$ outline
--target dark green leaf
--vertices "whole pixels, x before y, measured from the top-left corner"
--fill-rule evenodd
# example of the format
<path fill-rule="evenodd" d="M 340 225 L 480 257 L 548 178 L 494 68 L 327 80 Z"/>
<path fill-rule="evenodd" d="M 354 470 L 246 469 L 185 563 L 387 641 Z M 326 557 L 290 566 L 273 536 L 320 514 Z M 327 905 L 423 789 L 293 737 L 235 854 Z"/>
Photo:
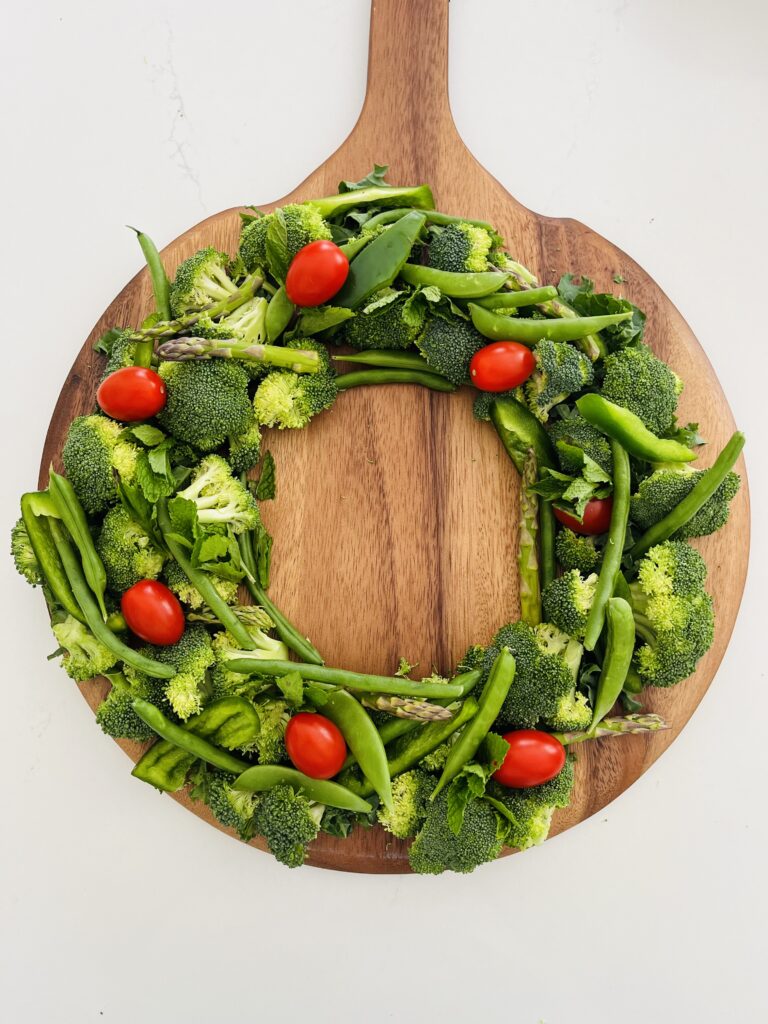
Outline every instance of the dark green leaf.
<path fill-rule="evenodd" d="M 256 560 L 256 573 L 259 584 L 265 589 L 269 588 L 271 555 L 273 539 L 264 526 L 260 524 L 253 533 L 254 552 Z"/>
<path fill-rule="evenodd" d="M 388 169 L 388 165 L 382 165 L 374 164 L 373 171 L 359 181 L 355 182 L 349 181 L 340 181 L 338 188 L 339 193 L 343 193 L 354 190 L 369 187 L 379 187 L 386 186 L 385 176 Z"/>
<path fill-rule="evenodd" d="M 304 684 L 302 678 L 298 672 L 291 672 L 283 676 L 276 677 L 275 681 L 289 706 L 296 708 L 302 705 L 304 697 Z"/>
<path fill-rule="evenodd" d="M 280 282 L 284 283 L 290 262 L 288 244 L 287 229 L 283 211 L 278 208 L 270 218 L 265 241 L 267 262 L 272 276 Z"/>
<path fill-rule="evenodd" d="M 255 498 L 260 501 L 274 499 L 276 495 L 276 468 L 274 459 L 270 451 L 266 451 L 263 458 L 259 478 L 254 490 Z"/>
<path fill-rule="evenodd" d="M 557 287 L 558 292 L 562 300 L 569 305 L 573 305 L 578 298 L 583 295 L 588 295 L 593 292 L 594 282 L 590 279 L 586 277 L 578 277 L 572 274 L 566 274 L 561 277 Z"/>
<path fill-rule="evenodd" d="M 462 827 L 467 806 L 472 800 L 480 797 L 484 794 L 489 774 L 481 765 L 468 763 L 450 784 L 447 795 L 447 822 L 452 832 L 458 836 Z"/>
<path fill-rule="evenodd" d="M 325 306 L 303 309 L 297 323 L 295 332 L 298 337 L 308 337 L 335 326 L 347 320 L 355 315 L 353 311 L 342 307 Z"/>
<path fill-rule="evenodd" d="M 93 347 L 94 351 L 107 355 L 111 355 L 112 349 L 116 341 L 123 333 L 122 329 L 112 328 L 103 333 L 95 343 Z"/>
<path fill-rule="evenodd" d="M 146 447 L 154 447 L 158 445 L 166 439 L 165 433 L 160 429 L 149 424 L 137 424 L 139 425 L 129 427 L 124 430 L 121 436 L 136 440 Z"/>

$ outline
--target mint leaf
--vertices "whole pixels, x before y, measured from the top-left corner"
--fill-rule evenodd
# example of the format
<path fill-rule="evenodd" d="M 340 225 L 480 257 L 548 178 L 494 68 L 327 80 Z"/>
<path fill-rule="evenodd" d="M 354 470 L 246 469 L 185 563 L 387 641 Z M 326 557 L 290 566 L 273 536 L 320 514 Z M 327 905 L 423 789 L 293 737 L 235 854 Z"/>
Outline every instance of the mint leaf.
<path fill-rule="evenodd" d="M 149 424 L 140 424 L 127 428 L 121 435 L 138 441 L 146 447 L 155 447 L 165 440 L 166 436 L 162 430 Z"/>
<path fill-rule="evenodd" d="M 258 481 L 255 487 L 254 495 L 258 501 L 275 499 L 276 494 L 276 468 L 274 459 L 270 451 L 266 451 L 264 456 Z"/>
<path fill-rule="evenodd" d="M 273 277 L 280 282 L 284 283 L 290 262 L 287 232 L 284 214 L 281 209 L 277 209 L 270 219 L 265 240 L 266 256 L 269 269 Z"/>
<path fill-rule="evenodd" d="M 286 702 L 292 707 L 298 707 L 303 703 L 304 689 L 304 684 L 302 678 L 298 672 L 291 672 L 283 676 L 275 678 L 275 682 L 285 698 Z"/>

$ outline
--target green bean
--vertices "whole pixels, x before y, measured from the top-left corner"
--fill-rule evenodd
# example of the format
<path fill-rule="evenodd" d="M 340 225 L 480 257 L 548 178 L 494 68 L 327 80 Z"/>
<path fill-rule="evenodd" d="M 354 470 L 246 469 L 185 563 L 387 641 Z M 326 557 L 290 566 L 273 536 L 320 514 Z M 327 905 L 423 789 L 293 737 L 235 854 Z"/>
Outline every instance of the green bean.
<path fill-rule="evenodd" d="M 548 301 L 557 298 L 558 294 L 557 289 L 551 285 L 542 287 L 528 289 L 521 291 L 506 291 L 502 293 L 478 299 L 476 305 L 486 309 L 497 311 L 501 309 L 515 309 Z"/>
<path fill-rule="evenodd" d="M 295 312 L 295 307 L 288 297 L 284 286 L 281 285 L 269 301 L 266 316 L 266 324 L 267 340 L 271 343 L 275 343 L 288 326 Z"/>
<path fill-rule="evenodd" d="M 477 712 L 470 723 L 462 732 L 458 740 L 451 748 L 444 769 L 432 794 L 431 800 L 451 781 L 474 756 L 500 712 L 515 676 L 515 660 L 508 648 L 503 647 L 494 662 L 488 679 L 479 698 Z"/>
<path fill-rule="evenodd" d="M 540 320 L 505 316 L 497 314 L 474 303 L 469 303 L 469 309 L 473 324 L 480 334 L 492 340 L 513 340 L 531 346 L 544 339 L 556 341 L 576 341 L 614 324 L 622 322 L 632 316 L 631 312 L 604 316 L 578 317 L 571 319 Z"/>
<path fill-rule="evenodd" d="M 49 528 L 74 596 L 93 635 L 123 662 L 152 677 L 168 679 L 173 677 L 175 670 L 170 666 L 156 661 L 127 646 L 115 636 L 105 623 L 95 599 L 86 582 L 79 560 L 72 547 L 68 536 L 62 524 L 57 519 L 50 519 Z"/>
<path fill-rule="evenodd" d="M 680 529 L 687 524 L 711 497 L 731 470 L 745 444 L 745 435 L 736 431 L 722 450 L 710 469 L 706 470 L 685 498 L 657 523 L 651 527 L 638 539 L 630 550 L 630 556 L 635 560 L 645 554 L 651 547 L 668 539 Z"/>
<path fill-rule="evenodd" d="M 342 362 L 358 363 L 378 367 L 400 369 L 407 369 L 431 372 L 429 365 L 420 355 L 412 352 L 393 350 L 375 350 L 371 349 L 355 354 L 334 355 L 332 359 Z"/>
<path fill-rule="evenodd" d="M 239 774 L 249 767 L 248 763 L 217 747 L 203 738 L 172 722 L 154 705 L 140 698 L 136 698 L 132 703 L 133 710 L 145 723 L 163 739 L 201 760 L 226 772 Z"/>
<path fill-rule="evenodd" d="M 555 452 L 548 434 L 542 425 L 526 407 L 515 398 L 498 398 L 491 404 L 491 419 L 508 454 L 520 474 L 523 474 L 526 459 L 530 450 L 534 451 L 539 468 L 547 467 L 555 469 L 557 465 Z"/>
<path fill-rule="evenodd" d="M 309 800 L 358 813 L 368 813 L 372 809 L 369 803 L 345 787 L 336 782 L 311 778 L 292 768 L 272 765 L 261 765 L 248 768 L 232 783 L 235 790 L 247 792 L 259 792 L 271 789 L 279 785 L 289 785 L 303 793 Z"/>
<path fill-rule="evenodd" d="M 51 469 L 49 473 L 49 492 L 61 519 L 75 543 L 81 558 L 84 575 L 97 600 L 103 618 L 106 619 L 107 615 L 104 597 L 106 586 L 106 570 L 96 549 L 84 510 L 70 482 Z"/>
<path fill-rule="evenodd" d="M 47 517 L 34 511 L 38 494 L 32 492 L 22 495 L 20 504 L 22 519 L 33 551 L 43 577 L 53 598 L 71 615 L 81 622 L 85 622 L 83 614 L 75 598 L 51 534 Z"/>
<path fill-rule="evenodd" d="M 362 305 L 371 294 L 392 284 L 407 260 L 425 222 L 423 214 L 414 212 L 406 215 L 388 230 L 375 238 L 351 261 L 346 282 L 334 298 L 334 305 L 355 309 Z"/>
<path fill-rule="evenodd" d="M 488 222 L 449 215 L 433 210 L 419 210 L 425 215 L 427 223 L 445 226 L 464 223 L 479 227 L 491 233 L 495 233 L 493 226 Z M 414 207 L 400 207 L 392 209 L 387 209 L 369 218 L 365 223 L 364 227 L 368 230 L 379 225 L 392 223 L 400 219 L 408 213 L 413 211 Z"/>
<path fill-rule="evenodd" d="M 450 393 L 456 391 L 456 386 L 437 374 L 418 370 L 375 369 L 347 373 L 337 378 L 337 386 L 339 391 L 344 391 L 354 387 L 383 384 L 416 384 L 435 391 Z"/>
<path fill-rule="evenodd" d="M 610 597 L 606 604 L 607 644 L 597 688 L 590 731 L 594 731 L 616 702 L 625 684 L 633 656 L 635 639 L 635 627 L 632 609 L 627 601 L 619 597 Z"/>
<path fill-rule="evenodd" d="M 330 719 L 340 730 L 363 773 L 386 807 L 391 808 L 392 804 L 391 782 L 387 765 L 387 757 L 383 741 L 372 720 L 365 710 L 351 694 L 344 690 L 337 690 L 330 694 L 320 708 L 321 714 Z"/>
<path fill-rule="evenodd" d="M 611 444 L 613 463 L 613 503 L 610 524 L 594 596 L 587 620 L 584 643 L 585 648 L 590 651 L 594 650 L 603 628 L 607 603 L 613 594 L 622 559 L 629 513 L 629 505 L 631 482 L 629 459 L 626 450 L 613 438 Z"/>
<path fill-rule="evenodd" d="M 496 272 L 465 273 L 443 271 L 430 267 L 417 264 L 406 263 L 402 268 L 399 276 L 408 284 L 418 287 L 437 287 L 442 294 L 459 299 L 471 299 L 484 297 L 498 291 L 506 282 L 506 275 Z"/>
<path fill-rule="evenodd" d="M 578 398 L 576 405 L 580 413 L 587 421 L 609 437 L 619 442 L 626 451 L 637 458 L 652 462 L 688 462 L 696 459 L 696 454 L 685 445 L 675 440 L 659 438 L 646 427 L 640 418 L 630 411 L 605 399 L 602 395 L 591 393 Z"/>
<path fill-rule="evenodd" d="M 315 207 L 326 220 L 345 212 L 363 206 L 373 205 L 380 207 L 402 206 L 404 201 L 411 207 L 420 209 L 433 207 L 434 202 L 430 187 L 426 185 L 397 187 L 393 186 L 373 186 L 356 189 L 335 195 L 311 200 L 305 204 Z"/>
<path fill-rule="evenodd" d="M 148 266 L 156 304 L 156 308 L 161 320 L 167 321 L 171 319 L 170 296 L 170 284 L 158 251 L 153 241 L 144 233 L 134 228 L 130 228 L 135 232 Z M 151 341 L 143 341 L 138 344 L 135 359 L 136 366 L 150 367 L 153 351 L 153 345 Z"/>

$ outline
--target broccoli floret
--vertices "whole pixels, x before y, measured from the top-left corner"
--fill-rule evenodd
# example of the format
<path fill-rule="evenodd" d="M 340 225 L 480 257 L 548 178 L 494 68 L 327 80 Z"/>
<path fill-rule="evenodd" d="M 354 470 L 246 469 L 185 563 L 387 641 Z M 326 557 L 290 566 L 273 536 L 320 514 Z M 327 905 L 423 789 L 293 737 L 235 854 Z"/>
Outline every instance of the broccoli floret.
<path fill-rule="evenodd" d="M 327 346 L 323 343 L 315 338 L 309 337 L 293 337 L 285 342 L 285 348 L 306 351 L 313 351 L 318 354 L 319 374 L 328 374 L 335 377 L 336 373 L 335 367 Z"/>
<path fill-rule="evenodd" d="M 608 474 L 612 474 L 612 456 L 609 442 L 598 430 L 577 414 L 569 417 L 553 421 L 549 427 L 550 436 L 555 445 L 561 470 L 570 475 L 579 475 L 583 467 L 583 460 L 580 455 L 568 451 L 569 447 L 579 448 Z M 557 442 L 563 442 L 562 446 Z"/>
<path fill-rule="evenodd" d="M 199 251 L 180 264 L 170 291 L 170 303 L 173 316 L 178 317 L 189 311 L 201 309 L 217 301 L 229 298 L 238 288 L 227 272 L 229 261 L 228 255 L 209 246 Z"/>
<path fill-rule="evenodd" d="M 112 687 L 106 698 L 99 706 L 96 713 L 96 721 L 106 735 L 116 738 L 130 739 L 143 742 L 157 737 L 155 733 L 136 713 L 133 708 L 133 702 L 136 697 L 140 697 L 159 707 L 164 703 L 164 695 L 162 685 L 159 680 L 148 679 L 146 685 L 134 687 L 130 685 L 122 673 L 109 675 Z"/>
<path fill-rule="evenodd" d="M 310 205 L 290 204 L 282 208 L 286 229 L 289 262 L 301 248 L 315 240 L 331 238 L 331 231 L 317 209 Z M 250 221 L 244 225 L 241 236 L 239 250 L 240 259 L 248 272 L 264 269 L 267 265 L 266 242 L 267 233 L 277 211 Z"/>
<path fill-rule="evenodd" d="M 263 343 L 266 339 L 266 315 L 268 303 L 265 297 L 253 297 L 229 313 L 215 320 L 203 315 L 189 331 L 189 335 L 207 338 L 234 339 L 241 343 L 248 345 Z"/>
<path fill-rule="evenodd" d="M 260 523 L 258 506 L 250 490 L 232 475 L 232 466 L 219 455 L 209 455 L 201 461 L 187 487 L 178 492 L 178 497 L 194 502 L 197 509 L 198 521 L 203 524 L 227 525 L 237 534 L 257 527 Z"/>
<path fill-rule="evenodd" d="M 640 483 L 636 494 L 632 496 L 630 503 L 630 519 L 645 531 L 661 520 L 686 497 L 705 472 L 682 466 L 665 466 L 657 469 Z M 700 510 L 673 535 L 673 539 L 679 540 L 711 534 L 721 528 L 728 520 L 731 502 L 739 490 L 740 476 L 731 471 Z"/>
<path fill-rule="evenodd" d="M 257 744 L 258 759 L 260 764 L 278 764 L 287 761 L 287 756 L 284 739 L 287 725 L 290 717 L 287 703 L 279 699 L 257 699 L 254 703 L 260 722 L 260 726 Z"/>
<path fill-rule="evenodd" d="M 42 583 L 42 577 L 39 565 L 31 545 L 27 531 L 21 517 L 12 528 L 11 537 L 11 552 L 16 570 L 23 576 L 30 585 L 35 586 Z"/>
<path fill-rule="evenodd" d="M 152 543 L 149 537 L 132 518 L 121 504 L 108 510 L 95 545 L 105 566 L 109 589 L 121 594 L 142 579 L 157 579 L 163 567 L 164 556 Z"/>
<path fill-rule="evenodd" d="M 688 544 L 678 541 L 668 541 L 650 549 L 639 565 L 637 582 L 632 585 L 636 606 L 642 597 L 662 597 L 670 595 L 681 597 L 695 596 L 703 588 L 707 574 L 707 567 L 702 555 Z"/>
<path fill-rule="evenodd" d="M 248 392 L 248 375 L 241 365 L 235 361 L 224 359 L 214 359 L 201 361 L 161 362 L 158 371 L 167 385 L 167 406 L 157 415 L 161 425 L 175 437 L 204 451 L 210 451 L 220 446 L 228 436 L 242 433 L 252 424 L 253 412 Z"/>
<path fill-rule="evenodd" d="M 272 371 L 262 380 L 256 391 L 253 406 L 257 420 L 262 426 L 297 429 L 305 427 L 314 415 L 332 406 L 337 396 L 336 380 L 331 374 L 323 373 L 299 375 L 289 371 Z"/>
<path fill-rule="evenodd" d="M 76 418 L 72 421 L 62 452 L 62 460 L 67 476 L 87 514 L 95 515 L 103 511 L 117 499 L 114 471 L 128 484 L 134 480 L 139 450 L 133 443 L 119 439 L 123 429 L 119 423 L 100 415 L 95 414 Z"/>
<path fill-rule="evenodd" d="M 600 389 L 605 398 L 634 412 L 653 433 L 662 434 L 672 426 L 682 385 L 680 378 L 643 343 L 609 354 L 604 361 L 604 378 Z"/>
<path fill-rule="evenodd" d="M 378 820 L 387 831 L 399 838 L 407 838 L 415 835 L 421 823 L 426 816 L 430 796 L 435 786 L 435 778 L 426 771 L 415 769 L 397 776 L 392 782 L 392 810 L 381 807 L 378 812 Z"/>
<path fill-rule="evenodd" d="M 177 562 L 169 561 L 164 568 L 164 577 L 167 585 L 179 599 L 193 611 L 203 610 L 205 603 L 199 592 L 190 582 Z M 232 605 L 238 598 L 238 582 L 210 574 L 210 579 L 216 590 L 225 602 Z"/>
<path fill-rule="evenodd" d="M 594 597 L 598 576 L 593 573 L 584 579 L 576 569 L 568 571 L 552 580 L 544 589 L 542 595 L 542 605 L 544 617 L 564 632 L 578 639 L 583 639 L 589 613 Z"/>
<path fill-rule="evenodd" d="M 458 739 L 460 735 L 460 730 L 451 735 L 451 737 L 426 756 L 419 762 L 419 766 L 428 771 L 433 772 L 441 772 L 444 768 L 453 745 Z"/>
<path fill-rule="evenodd" d="M 409 863 L 414 872 L 426 874 L 439 874 L 447 870 L 463 873 L 468 873 L 481 864 L 494 860 L 501 851 L 505 829 L 497 814 L 488 802 L 481 800 L 472 800 L 467 807 L 462 825 L 458 836 L 451 829 L 447 821 L 448 795 L 444 790 L 428 806 L 426 818 L 409 851 Z"/>
<path fill-rule="evenodd" d="M 486 340 L 474 327 L 471 323 L 457 317 L 448 319 L 438 315 L 429 319 L 423 332 L 417 342 L 417 346 L 432 370 L 446 378 L 457 386 L 470 383 L 469 370 L 470 362 L 475 353 L 485 346 Z"/>
<path fill-rule="evenodd" d="M 602 559 L 602 552 L 596 548 L 595 537 L 577 534 L 569 529 L 564 527 L 558 531 L 555 541 L 555 551 L 557 562 L 564 571 L 576 570 L 586 577 L 598 569 Z"/>
<path fill-rule="evenodd" d="M 207 769 L 201 789 L 204 800 L 218 822 L 225 827 L 234 830 L 243 841 L 248 841 L 254 836 L 254 814 L 259 801 L 259 794 L 237 791 L 231 787 L 237 776 L 213 769 Z"/>
<path fill-rule="evenodd" d="M 546 339 L 539 342 L 534 349 L 534 354 L 537 368 L 525 384 L 525 394 L 528 406 L 540 422 L 546 422 L 551 408 L 564 401 L 571 395 L 579 392 L 591 384 L 594 378 L 594 371 L 592 363 L 588 357 L 573 345 Z"/>
<path fill-rule="evenodd" d="M 64 651 L 61 663 L 69 676 L 79 682 L 88 680 L 104 673 L 115 663 L 115 654 L 105 646 L 81 623 L 69 614 L 65 620 L 53 625 L 53 632 L 60 646 Z"/>
<path fill-rule="evenodd" d="M 229 446 L 229 461 L 234 473 L 246 472 L 258 463 L 261 451 L 261 427 L 254 415 L 250 426 L 243 432 L 230 436 L 228 440 Z"/>
<path fill-rule="evenodd" d="M 426 315 L 424 302 L 409 302 L 409 294 L 392 288 L 386 288 L 374 294 L 354 318 L 345 323 L 343 335 L 344 342 L 359 350 L 376 349 L 406 349 L 413 345 L 423 327 Z"/>
<path fill-rule="evenodd" d="M 461 222 L 440 228 L 433 227 L 428 251 L 430 266 L 443 271 L 454 272 L 482 272 L 487 270 L 489 265 L 489 255 L 494 243 L 492 236 L 482 228 L 465 222 Z"/>
<path fill-rule="evenodd" d="M 559 774 L 543 785 L 522 789 L 506 788 L 492 781 L 487 794 L 502 803 L 515 821 L 509 820 L 509 830 L 505 838 L 505 844 L 523 850 L 542 843 L 548 837 L 554 810 L 568 805 L 574 780 L 574 758 L 569 756 Z"/>
<path fill-rule="evenodd" d="M 511 398 L 525 404 L 524 389 L 521 387 L 500 393 L 496 392 L 478 392 L 474 400 L 473 407 L 473 415 L 475 419 L 484 422 L 490 422 L 491 418 L 491 406 L 494 401 Z"/>
<path fill-rule="evenodd" d="M 185 720 L 202 709 L 206 670 L 214 663 L 214 652 L 210 637 L 205 627 L 198 624 L 188 624 L 180 640 L 172 645 L 158 647 L 147 645 L 141 649 L 142 653 L 175 669 L 176 675 L 165 684 L 165 697 L 179 719 Z M 141 672 L 126 664 L 124 670 L 129 682 L 135 687 L 148 687 L 149 679 Z"/>
<path fill-rule="evenodd" d="M 288 785 L 279 785 L 266 792 L 258 803 L 254 818 L 255 831 L 265 838 L 270 850 L 278 861 L 289 867 L 298 867 L 304 863 L 308 844 L 317 836 L 322 805 L 313 805 L 302 795 L 298 794 Z"/>
<path fill-rule="evenodd" d="M 123 329 L 111 343 L 104 373 L 105 377 L 118 370 L 135 364 L 136 353 L 138 342 L 130 337 L 132 331 Z"/>

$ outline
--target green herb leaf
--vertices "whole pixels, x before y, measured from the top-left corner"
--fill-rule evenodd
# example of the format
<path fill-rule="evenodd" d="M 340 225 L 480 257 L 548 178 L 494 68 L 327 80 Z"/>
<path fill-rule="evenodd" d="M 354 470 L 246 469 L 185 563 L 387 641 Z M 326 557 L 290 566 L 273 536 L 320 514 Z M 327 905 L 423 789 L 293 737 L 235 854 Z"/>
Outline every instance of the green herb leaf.
<path fill-rule="evenodd" d="M 302 678 L 298 672 L 291 672 L 283 676 L 276 677 L 275 682 L 285 698 L 286 702 L 292 707 L 299 707 L 303 703 L 304 695 L 304 684 Z"/>
<path fill-rule="evenodd" d="M 355 315 L 354 311 L 342 307 L 324 306 L 325 307 L 308 308 L 303 310 L 297 322 L 295 334 L 300 337 L 308 337 L 342 323 Z"/>
<path fill-rule="evenodd" d="M 338 188 L 339 193 L 342 193 L 368 187 L 382 187 L 387 185 L 385 178 L 388 169 L 388 165 L 382 165 L 374 164 L 374 170 L 359 181 L 355 182 L 349 181 L 340 181 Z"/>
<path fill-rule="evenodd" d="M 125 429 L 121 436 L 130 438 L 138 441 L 147 447 L 155 447 L 163 442 L 166 438 L 165 433 L 160 429 L 149 424 L 139 424 Z"/>
<path fill-rule="evenodd" d="M 273 539 L 264 526 L 260 523 L 253 533 L 254 552 L 256 561 L 256 575 L 261 588 L 268 589 L 270 580 L 270 568 Z"/>
<path fill-rule="evenodd" d="M 489 774 L 485 767 L 472 763 L 465 766 L 450 785 L 447 795 L 447 822 L 452 832 L 458 836 L 462 827 L 467 806 L 471 801 L 480 797 L 484 794 Z"/>
<path fill-rule="evenodd" d="M 274 499 L 276 495 L 276 468 L 274 459 L 270 451 L 266 451 L 264 455 L 258 481 L 255 487 L 254 493 L 257 500 L 261 501 Z"/>
<path fill-rule="evenodd" d="M 288 245 L 287 228 L 283 211 L 278 208 L 270 219 L 265 240 L 267 262 L 272 276 L 280 282 L 284 283 L 290 262 Z"/>
<path fill-rule="evenodd" d="M 112 349 L 115 343 L 124 333 L 120 328 L 112 328 L 102 334 L 93 345 L 93 350 L 108 356 L 111 355 Z"/>

